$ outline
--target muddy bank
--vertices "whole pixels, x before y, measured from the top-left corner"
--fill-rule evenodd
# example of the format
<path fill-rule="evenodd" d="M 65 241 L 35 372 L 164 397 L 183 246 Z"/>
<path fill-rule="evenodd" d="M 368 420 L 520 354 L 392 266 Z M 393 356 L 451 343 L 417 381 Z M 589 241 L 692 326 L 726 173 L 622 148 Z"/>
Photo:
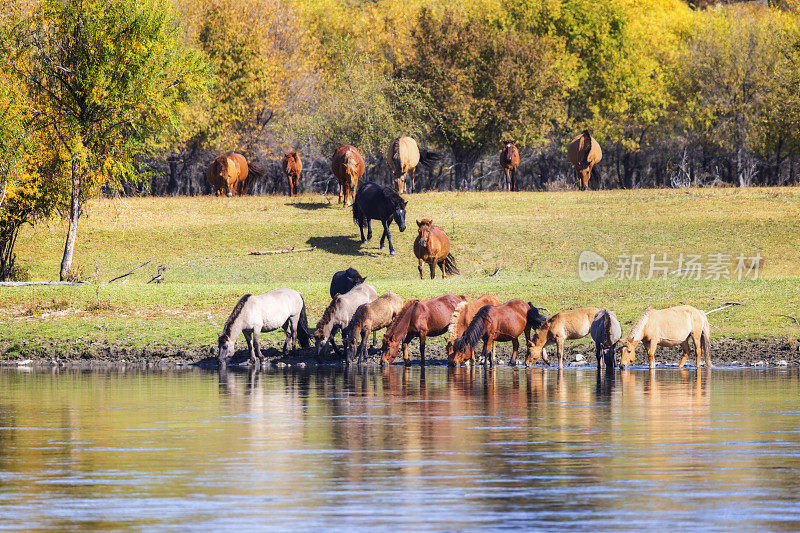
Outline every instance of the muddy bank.
<path fill-rule="evenodd" d="M 99 341 L 78 344 L 57 342 L 11 344 L 0 342 L 0 366 L 64 366 L 84 368 L 99 368 L 119 366 L 133 366 L 163 368 L 186 366 L 217 367 L 216 347 L 204 346 L 151 345 L 136 347 Z M 718 366 L 800 366 L 800 341 L 796 338 L 768 338 L 753 340 L 718 338 L 711 343 L 712 362 Z M 295 355 L 284 356 L 274 345 L 261 349 L 267 366 L 297 365 L 303 367 L 341 364 L 342 360 L 333 355 L 317 357 L 313 348 L 298 351 Z M 571 366 L 595 366 L 593 345 L 586 341 L 569 345 L 566 350 L 565 362 Z M 446 356 L 443 342 L 430 342 L 426 348 L 427 364 L 446 364 Z M 659 348 L 656 359 L 659 365 L 677 365 L 681 355 L 679 348 Z M 508 364 L 511 354 L 510 343 L 498 344 L 497 356 L 500 364 Z M 231 364 L 247 364 L 247 357 L 242 340 Z M 409 348 L 413 365 L 419 362 L 418 341 L 413 341 Z M 637 351 L 636 365 L 643 365 L 647 361 L 641 345 Z M 368 364 L 379 364 L 379 354 L 371 349 Z M 555 347 L 550 345 L 546 350 L 555 364 Z M 520 357 L 521 362 L 526 353 L 523 348 Z M 691 357 L 687 364 L 692 366 L 695 360 Z M 401 363 L 403 359 L 399 358 L 394 363 Z"/>

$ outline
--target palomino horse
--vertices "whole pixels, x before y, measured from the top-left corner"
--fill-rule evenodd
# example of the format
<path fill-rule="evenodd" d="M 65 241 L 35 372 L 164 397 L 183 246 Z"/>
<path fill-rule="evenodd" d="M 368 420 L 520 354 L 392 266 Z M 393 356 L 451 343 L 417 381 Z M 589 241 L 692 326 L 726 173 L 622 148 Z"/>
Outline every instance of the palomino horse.
<path fill-rule="evenodd" d="M 327 352 L 328 344 L 331 344 L 337 356 L 341 355 L 335 342 L 334 338 L 337 331 L 342 330 L 343 341 L 346 337 L 345 329 L 359 306 L 372 301 L 377 297 L 377 291 L 373 286 L 363 283 L 356 286 L 346 293 L 336 295 L 325 310 L 314 334 L 317 356 L 322 356 Z"/>
<path fill-rule="evenodd" d="M 440 266 L 442 277 L 446 279 L 447 274 L 460 274 L 453 256 L 450 252 L 450 241 L 443 229 L 432 224 L 432 219 L 417 220 L 419 234 L 415 240 L 413 246 L 414 252 L 419 261 L 418 266 L 420 279 L 424 279 L 422 270 L 424 262 L 429 264 L 431 275 L 431 280 L 435 278 L 436 265 Z"/>
<path fill-rule="evenodd" d="M 558 363 L 558 369 L 563 368 L 564 341 L 583 338 L 589 334 L 591 325 L 596 315 L 600 310 L 594 307 L 587 307 L 571 311 L 558 313 L 550 318 L 539 328 L 535 332 L 528 349 L 529 353 L 526 363 L 531 365 L 535 360 L 543 359 L 549 363 L 547 359 L 542 356 L 544 347 L 553 342 L 557 343 Z"/>
<path fill-rule="evenodd" d="M 568 158 L 575 168 L 578 182 L 578 186 L 580 190 L 584 190 L 588 187 L 594 166 L 600 162 L 602 158 L 602 151 L 600 145 L 590 134 L 588 130 L 584 130 L 581 134 L 574 138 L 570 143 L 568 147 Z M 597 186 L 599 187 L 599 178 Z"/>
<path fill-rule="evenodd" d="M 615 347 L 620 338 L 622 333 L 620 324 L 614 312 L 606 309 L 603 309 L 597 313 L 590 327 L 590 334 L 595 344 L 596 349 L 597 369 L 600 370 L 604 363 L 607 371 L 613 370 L 614 366 Z"/>
<path fill-rule="evenodd" d="M 376 331 L 388 327 L 403 307 L 403 298 L 394 293 L 388 292 L 371 302 L 363 304 L 357 309 L 347 328 L 347 338 L 345 344 L 345 351 L 348 364 L 353 362 L 358 352 L 358 364 L 362 364 L 364 358 L 367 354 L 369 334 L 373 334 L 373 348 L 376 343 Z M 359 334 L 361 338 L 361 345 L 357 347 Z"/>
<path fill-rule="evenodd" d="M 338 294 L 345 294 L 358 284 L 365 282 L 366 277 L 361 276 L 357 270 L 352 267 L 348 267 L 346 270 L 338 271 L 333 275 L 330 287 L 330 295 L 332 299 Z"/>
<path fill-rule="evenodd" d="M 212 163 L 207 170 L 206 175 L 207 180 L 211 185 L 217 197 L 223 195 L 230 197 L 234 195 L 241 195 L 245 193 L 246 182 L 249 172 L 249 165 L 245 158 L 240 154 L 234 152 L 230 152 L 218 156 Z"/>
<path fill-rule="evenodd" d="M 402 194 L 406 192 L 406 176 L 410 177 L 410 184 L 409 191 L 413 192 L 415 188 L 415 169 L 419 163 L 428 168 L 434 163 L 440 159 L 440 155 L 436 153 L 419 148 L 415 140 L 410 137 L 403 136 L 395 139 L 389 146 L 386 156 L 389 165 L 395 180 L 395 189 L 398 193 Z"/>
<path fill-rule="evenodd" d="M 409 365 L 408 344 L 414 337 L 419 337 L 421 365 L 425 365 L 425 344 L 427 337 L 443 335 L 448 329 L 450 318 L 459 303 L 466 301 L 465 296 L 446 294 L 438 297 L 426 300 L 415 299 L 408 301 L 388 328 L 383 340 L 381 363 L 391 364 L 398 355 L 399 349 L 402 344 L 404 362 Z"/>
<path fill-rule="evenodd" d="M 405 230 L 406 201 L 396 192 L 389 187 L 383 186 L 373 182 L 368 182 L 359 186 L 353 205 L 353 218 L 360 230 L 362 244 L 372 238 L 371 219 L 380 220 L 383 226 L 383 232 L 380 242 L 380 248 L 384 249 L 384 242 L 388 239 L 390 255 L 395 254 L 389 229 L 391 222 L 395 221 L 401 233 Z M 364 237 L 364 225 L 368 230 L 368 235 Z"/>
<path fill-rule="evenodd" d="M 363 158 L 355 147 L 350 145 L 344 145 L 337 148 L 332 159 L 332 172 L 337 179 L 339 184 L 339 203 L 343 203 L 343 207 L 349 207 L 352 203 L 359 180 L 365 171 L 365 164 Z"/>
<path fill-rule="evenodd" d="M 700 368 L 701 352 L 705 355 L 706 367 L 712 367 L 710 356 L 710 327 L 705 313 L 689 305 L 682 305 L 659 310 L 648 308 L 645 312 L 633 326 L 629 335 L 624 341 L 620 363 L 620 367 L 624 368 L 634 361 L 636 345 L 642 340 L 648 353 L 649 359 L 649 365 L 651 369 L 655 367 L 655 353 L 658 346 L 672 347 L 680 344 L 684 353 L 678 367 L 683 367 L 690 354 L 689 337 L 693 338 L 696 358 L 696 367 Z"/>
<path fill-rule="evenodd" d="M 306 309 L 301 293 L 287 288 L 280 288 L 261 295 L 246 294 L 237 303 L 226 322 L 223 331 L 218 340 L 218 358 L 220 367 L 224 368 L 234 352 L 235 343 L 240 333 L 244 333 L 250 355 L 250 362 L 263 361 L 259 344 L 259 333 L 272 331 L 282 327 L 286 333 L 286 339 L 283 348 L 284 355 L 287 351 L 290 337 L 295 351 L 298 338 L 302 347 L 308 347 L 310 340 L 306 314 Z"/>
<path fill-rule="evenodd" d="M 514 140 L 508 139 L 502 141 L 502 148 L 499 156 L 499 160 L 501 167 L 504 171 L 505 175 L 505 186 L 510 191 L 517 191 L 516 178 L 517 169 L 520 163 L 520 156 Z"/>
<path fill-rule="evenodd" d="M 536 307 L 531 304 L 519 299 L 512 299 L 501 305 L 486 305 L 477 312 L 462 336 L 456 340 L 453 346 L 453 362 L 457 365 L 469 359 L 467 348 L 470 354 L 474 352 L 474 348 L 480 340 L 484 340 L 482 356 L 486 358 L 487 352 L 491 353 L 490 359 L 483 359 L 494 367 L 495 361 L 495 342 L 512 342 L 513 351 L 511 360 L 509 364 L 515 365 L 519 349 L 519 336 L 524 333 L 527 345 L 530 345 L 530 332 L 532 328 L 543 324 L 545 320 Z"/>
<path fill-rule="evenodd" d="M 451 317 L 446 345 L 446 351 L 449 364 L 456 364 L 454 357 L 453 345 L 456 340 L 461 337 L 479 309 L 486 305 L 500 305 L 499 299 L 492 295 L 483 295 L 477 299 L 470 302 L 463 302 L 457 305 Z M 472 358 L 472 352 L 471 348 L 467 347 L 467 360 Z"/>
<path fill-rule="evenodd" d="M 287 178 L 288 182 L 289 196 L 291 197 L 299 193 L 299 177 L 302 170 L 302 162 L 297 152 L 291 151 L 293 152 L 284 153 L 282 164 L 283 171 Z"/>

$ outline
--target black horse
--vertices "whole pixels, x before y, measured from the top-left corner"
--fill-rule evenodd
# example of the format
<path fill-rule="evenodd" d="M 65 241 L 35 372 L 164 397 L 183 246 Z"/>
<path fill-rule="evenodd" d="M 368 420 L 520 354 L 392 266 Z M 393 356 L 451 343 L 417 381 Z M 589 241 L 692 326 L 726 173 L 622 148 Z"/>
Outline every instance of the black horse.
<path fill-rule="evenodd" d="M 347 269 L 337 272 L 333 275 L 330 287 L 330 294 L 332 299 L 338 294 L 344 294 L 351 290 L 355 286 L 364 282 L 366 278 L 361 276 L 357 270 L 351 267 Z"/>
<path fill-rule="evenodd" d="M 405 218 L 407 202 L 395 191 L 391 187 L 382 186 L 374 182 L 367 182 L 359 186 L 353 206 L 353 219 L 359 226 L 361 234 L 361 242 L 363 243 L 372 238 L 371 219 L 380 220 L 383 225 L 384 231 L 380 241 L 380 248 L 384 249 L 384 241 L 388 238 L 390 254 L 394 255 L 395 253 L 390 234 L 389 227 L 392 221 L 396 222 L 401 233 L 405 230 Z M 364 235 L 364 228 L 366 224 L 368 232 L 366 239 Z"/>

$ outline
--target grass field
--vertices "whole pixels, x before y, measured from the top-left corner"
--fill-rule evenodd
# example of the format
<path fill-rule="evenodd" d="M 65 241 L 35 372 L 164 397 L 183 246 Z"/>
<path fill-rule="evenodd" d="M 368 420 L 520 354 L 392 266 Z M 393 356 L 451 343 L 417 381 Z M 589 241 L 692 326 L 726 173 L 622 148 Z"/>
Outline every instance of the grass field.
<path fill-rule="evenodd" d="M 408 229 L 403 233 L 392 227 L 397 256 L 377 248 L 381 225 L 374 223 L 375 237 L 362 247 L 351 214 L 322 196 L 218 198 L 211 197 L 96 200 L 87 207 L 88 218 L 81 220 L 75 261 L 87 276 L 98 272 L 101 283 L 67 287 L 0 287 L 0 338 L 11 356 L 20 343 L 82 343 L 101 340 L 138 346 L 212 346 L 230 309 L 242 293 L 263 293 L 277 287 L 292 287 L 305 294 L 312 328 L 328 302 L 328 287 L 333 271 L 354 265 L 381 292 L 391 290 L 407 297 L 454 292 L 472 296 L 493 292 L 502 299 L 520 297 L 552 311 L 587 304 L 614 309 L 623 323 L 632 321 L 649 305 L 658 307 L 686 303 L 708 311 L 730 300 L 744 303 L 711 315 L 712 334 L 742 339 L 761 337 L 797 337 L 800 327 L 780 314 L 800 316 L 800 188 L 716 189 L 525 193 L 425 193 L 408 196 Z M 411 245 L 416 234 L 415 218 L 429 217 L 448 232 L 462 275 L 443 280 L 419 280 Z M 18 240 L 17 255 L 36 280 L 57 279 L 66 225 L 56 221 L 25 229 Z M 619 280 L 614 277 L 620 256 L 643 254 L 642 276 L 649 272 L 650 254 L 665 255 L 676 271 L 680 254 L 700 254 L 704 268 L 700 279 L 684 279 L 672 274 L 666 279 Z M 578 278 L 578 257 L 583 250 L 595 251 L 609 261 L 608 277 L 586 284 Z M 737 280 L 736 256 L 762 256 L 757 279 Z M 709 254 L 730 254 L 729 279 L 708 279 Z M 252 257 L 247 252 L 294 247 L 316 246 L 315 251 Z M 102 283 L 152 258 L 152 262 L 122 282 Z M 164 284 L 146 284 L 159 264 L 167 265 Z"/>

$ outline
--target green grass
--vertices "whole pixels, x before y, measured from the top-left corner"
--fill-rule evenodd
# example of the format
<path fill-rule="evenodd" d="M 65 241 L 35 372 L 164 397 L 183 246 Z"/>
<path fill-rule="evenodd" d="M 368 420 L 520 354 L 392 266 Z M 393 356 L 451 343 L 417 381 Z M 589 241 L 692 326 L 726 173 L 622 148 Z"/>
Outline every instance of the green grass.
<path fill-rule="evenodd" d="M 153 262 L 121 283 L 67 287 L 0 288 L 0 338 L 8 344 L 23 342 L 87 342 L 94 339 L 142 345 L 211 345 L 238 296 L 246 292 L 261 293 L 277 287 L 292 287 L 305 294 L 312 328 L 328 301 L 328 288 L 332 272 L 350 266 L 357 267 L 380 292 L 391 290 L 407 297 L 454 292 L 472 296 L 492 292 L 502 299 L 520 297 L 552 311 L 586 304 L 615 309 L 623 323 L 633 320 L 649 305 L 658 307 L 686 303 L 708 310 L 732 299 L 746 304 L 712 314 L 713 334 L 738 338 L 797 336 L 800 327 L 776 314 L 800 315 L 800 188 L 772 188 L 523 193 L 427 193 L 408 196 L 408 228 L 404 234 L 392 227 L 397 256 L 378 249 L 381 225 L 373 223 L 374 239 L 362 247 L 350 213 L 320 196 L 219 198 L 154 198 L 94 201 L 87 207 L 88 218 L 81 220 L 75 259 L 84 273 L 108 280 L 153 257 Z M 578 280 L 577 259 L 582 250 L 592 250 L 613 261 L 621 254 L 645 254 L 645 271 L 652 252 L 676 260 L 679 254 L 760 254 L 763 258 L 758 280 L 679 279 L 624 281 L 608 278 L 588 284 Z M 430 217 L 448 233 L 463 275 L 444 280 L 419 280 L 411 245 L 416 234 L 415 218 Z M 57 279 L 66 225 L 57 221 L 25 229 L 19 238 L 16 254 L 37 281 Z M 250 257 L 248 251 L 316 246 L 313 252 Z M 163 284 L 146 284 L 160 263 L 168 267 Z"/>

